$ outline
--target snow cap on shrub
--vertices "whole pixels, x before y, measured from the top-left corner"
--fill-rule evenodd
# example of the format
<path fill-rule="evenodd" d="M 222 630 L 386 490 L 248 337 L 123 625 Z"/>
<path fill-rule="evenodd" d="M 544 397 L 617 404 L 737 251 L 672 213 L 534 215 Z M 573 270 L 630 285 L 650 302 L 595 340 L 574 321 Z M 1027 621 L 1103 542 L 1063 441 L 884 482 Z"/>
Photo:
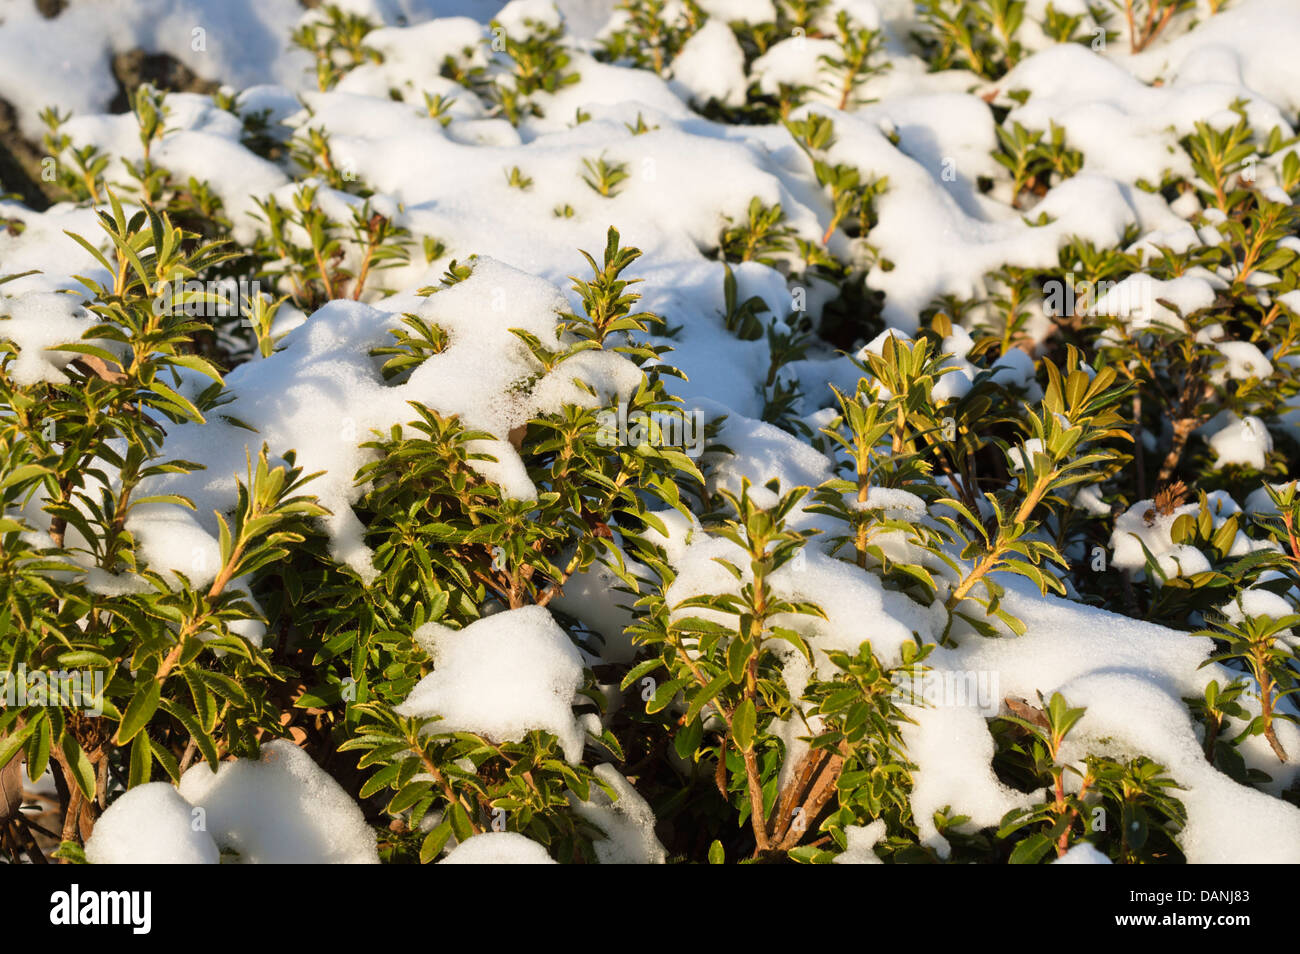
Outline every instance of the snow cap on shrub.
<path fill-rule="evenodd" d="M 201 815 L 169 782 L 155 782 L 134 787 L 114 801 L 97 821 L 93 834 L 85 844 L 86 857 L 93 864 L 217 864 L 220 854 L 216 842 L 200 821 Z"/>
<path fill-rule="evenodd" d="M 246 863 L 378 863 L 375 836 L 354 800 L 304 751 L 281 739 L 263 746 L 260 761 L 242 760 L 222 763 L 215 775 L 207 764 L 194 766 L 182 776 L 178 793 L 195 806 L 203 809 L 207 828 L 218 845 L 239 854 L 239 860 Z"/>
<path fill-rule="evenodd" d="M 557 736 L 567 760 L 577 764 L 582 754 L 584 733 L 570 708 L 583 679 L 583 662 L 579 652 L 545 607 L 529 606 L 485 617 L 458 631 L 435 624 L 425 625 L 415 636 L 433 654 L 436 670 L 425 677 L 395 711 L 402 716 L 442 717 L 429 728 L 437 732 L 473 731 L 495 742 L 521 740 L 530 730 L 545 730 Z"/>
<path fill-rule="evenodd" d="M 492 831 L 474 835 L 456 847 L 439 864 L 555 864 L 543 846 L 516 832 L 496 832 Z"/>

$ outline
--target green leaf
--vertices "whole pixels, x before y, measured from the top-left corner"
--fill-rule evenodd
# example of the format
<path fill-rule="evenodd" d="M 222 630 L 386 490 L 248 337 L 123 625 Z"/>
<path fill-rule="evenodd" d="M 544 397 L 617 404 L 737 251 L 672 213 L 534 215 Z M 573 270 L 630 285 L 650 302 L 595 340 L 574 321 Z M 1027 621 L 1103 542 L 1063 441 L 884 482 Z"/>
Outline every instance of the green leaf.
<path fill-rule="evenodd" d="M 169 699 L 165 699 L 160 703 L 163 710 L 179 721 L 194 740 L 199 751 L 210 765 L 216 765 L 219 761 L 219 753 L 209 733 L 205 732 L 199 722 L 198 717 L 184 706 L 176 703 Z"/>
<path fill-rule="evenodd" d="M 26 759 L 26 770 L 29 778 L 39 779 L 47 769 L 50 755 L 52 736 L 49 719 L 43 713 L 33 720 L 36 724 L 35 730 L 31 735 L 27 746 Z"/>
<path fill-rule="evenodd" d="M 168 363 L 180 366 L 199 373 L 206 376 L 217 383 L 221 383 L 223 379 L 215 367 L 208 361 L 196 355 L 178 354 L 180 355 L 170 355 L 167 359 Z"/>
<path fill-rule="evenodd" d="M 458 843 L 468 840 L 474 833 L 470 818 L 462 804 L 458 801 L 451 805 L 449 811 L 451 826 Z"/>
<path fill-rule="evenodd" d="M 429 779 L 412 782 L 404 787 L 396 794 L 387 807 L 387 811 L 391 814 L 399 814 L 412 806 L 428 793 L 434 783 Z"/>
<path fill-rule="evenodd" d="M 729 673 L 725 671 L 716 676 L 704 687 L 692 695 L 690 701 L 685 718 L 689 721 L 695 720 L 705 705 L 711 702 L 718 694 L 731 680 Z"/>
<path fill-rule="evenodd" d="M 692 760 L 695 752 L 703 738 L 703 727 L 701 721 L 697 718 L 691 720 L 685 727 L 678 731 L 673 740 L 675 750 L 681 759 Z"/>
<path fill-rule="evenodd" d="M 1039 833 L 1030 836 L 1017 844 L 1008 860 L 1009 864 L 1037 864 L 1052 847 L 1052 841 L 1047 835 Z"/>
<path fill-rule="evenodd" d="M 95 770 L 93 765 L 74 736 L 69 732 L 65 731 L 61 744 L 61 748 L 64 758 L 72 772 L 74 780 L 86 799 L 90 800 L 95 797 L 96 787 Z"/>
<path fill-rule="evenodd" d="M 362 787 L 360 791 L 360 798 L 366 799 L 386 788 L 397 779 L 401 771 L 402 762 L 393 762 L 376 772 Z"/>
<path fill-rule="evenodd" d="M 49 468 L 35 464 L 27 464 L 15 468 L 7 473 L 0 477 L 0 489 L 8 488 L 53 472 Z"/>
<path fill-rule="evenodd" d="M 164 769 L 170 779 L 174 782 L 179 782 L 180 775 L 178 761 L 172 752 L 160 743 L 155 740 L 150 739 L 150 746 L 154 757 Z M 217 768 L 217 763 L 209 763 L 209 767 L 214 773 Z M 147 732 L 139 738 L 149 738 Z"/>
<path fill-rule="evenodd" d="M 420 852 L 420 859 L 421 863 L 427 864 L 440 854 L 452 834 L 452 826 L 450 820 L 444 820 L 432 829 L 423 841 Z"/>
<path fill-rule="evenodd" d="M 100 653 L 86 650 L 81 650 L 60 654 L 58 658 L 59 665 L 66 670 L 98 668 L 96 669 L 109 669 L 113 666 L 109 659 Z"/>
<path fill-rule="evenodd" d="M 151 742 L 147 734 L 141 734 L 136 736 L 131 745 L 128 781 L 128 789 L 150 782 L 153 758 Z"/>
<path fill-rule="evenodd" d="M 5 737 L 0 742 L 0 768 L 4 767 L 23 747 L 28 738 L 35 730 L 37 723 L 33 720 L 24 725 L 22 729 Z"/>
<path fill-rule="evenodd" d="M 73 864 L 88 864 L 83 847 L 75 841 L 63 841 L 51 857 Z"/>
<path fill-rule="evenodd" d="M 658 686 L 654 695 L 646 704 L 646 714 L 654 714 L 664 709 L 673 701 L 683 684 L 683 680 L 673 680 Z"/>
<path fill-rule="evenodd" d="M 160 703 L 162 684 L 159 680 L 149 677 L 145 684 L 136 691 L 127 707 L 117 732 L 117 744 L 124 745 L 137 735 L 148 723 L 153 716 Z"/>
<path fill-rule="evenodd" d="M 753 745 L 757 714 L 753 699 L 745 699 L 737 706 L 732 715 L 732 732 L 733 738 L 739 748 L 743 751 L 749 751 Z"/>
<path fill-rule="evenodd" d="M 629 671 L 620 683 L 620 690 L 625 691 L 631 686 L 636 683 L 644 676 L 665 665 L 661 657 L 656 657 L 637 664 Z"/>

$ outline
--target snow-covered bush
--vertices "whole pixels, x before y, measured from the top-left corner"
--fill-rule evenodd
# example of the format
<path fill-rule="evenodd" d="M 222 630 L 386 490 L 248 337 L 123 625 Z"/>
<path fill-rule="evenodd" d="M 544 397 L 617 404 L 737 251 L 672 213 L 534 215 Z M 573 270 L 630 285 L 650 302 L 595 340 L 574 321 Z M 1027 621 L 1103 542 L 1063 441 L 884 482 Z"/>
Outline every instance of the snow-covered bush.
<path fill-rule="evenodd" d="M 1286 0 L 652 0 L 467 3 L 269 0 L 256 27 L 208 0 L 101 7 L 76 0 L 58 17 L 9 4 L 0 23 L 0 93 L 16 119 L 1 154 L 0 387 L 0 854 L 12 861 L 165 862 L 1178 862 L 1300 861 L 1296 630 L 1300 622 L 1300 200 L 1298 9 Z M 104 56 L 78 74 L 50 73 L 39 51 L 99 30 Z M 114 110 L 110 67 L 135 47 L 168 66 L 122 87 Z"/>

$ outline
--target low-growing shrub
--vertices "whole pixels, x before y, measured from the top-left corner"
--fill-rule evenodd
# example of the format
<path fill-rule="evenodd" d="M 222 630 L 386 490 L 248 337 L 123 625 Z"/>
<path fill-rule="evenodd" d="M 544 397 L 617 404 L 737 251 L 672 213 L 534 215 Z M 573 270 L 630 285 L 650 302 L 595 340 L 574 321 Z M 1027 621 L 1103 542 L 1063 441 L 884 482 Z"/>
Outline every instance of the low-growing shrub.
<path fill-rule="evenodd" d="M 265 90 L 201 96 L 139 86 L 129 114 L 87 123 L 55 104 L 41 110 L 52 208 L 1 203 L 0 411 L 0 855 L 10 861 L 459 861 L 856 863 L 1297 860 L 1300 515 L 1295 473 L 1300 375 L 1300 169 L 1292 98 L 1145 72 L 1142 49 L 1213 43 L 1221 16 L 1267 29 L 1258 7 L 1162 0 L 1060 11 L 1014 0 L 924 0 L 903 31 L 857 0 L 754 2 L 622 0 L 595 38 L 575 39 L 549 2 L 514 0 L 487 22 L 390 23 L 330 4 L 304 13 L 290 44 L 304 69 L 297 113 Z M 1089 108 L 1119 102 L 1103 83 L 1056 84 L 1068 65 L 1155 105 L 1111 144 L 1087 139 Z M 1184 89 L 1220 105 L 1188 119 Z M 194 159 L 219 146 L 229 170 Z"/>

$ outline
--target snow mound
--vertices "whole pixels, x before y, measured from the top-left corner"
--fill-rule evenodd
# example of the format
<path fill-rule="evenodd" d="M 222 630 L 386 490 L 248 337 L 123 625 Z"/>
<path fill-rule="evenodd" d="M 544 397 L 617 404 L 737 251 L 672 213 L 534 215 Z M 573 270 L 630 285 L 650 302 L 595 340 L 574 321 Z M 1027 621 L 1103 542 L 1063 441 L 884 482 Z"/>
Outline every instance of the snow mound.
<path fill-rule="evenodd" d="M 375 836 L 356 803 L 306 752 L 281 739 L 264 745 L 260 761 L 242 760 L 222 763 L 215 774 L 207 765 L 195 765 L 182 776 L 178 790 L 181 797 L 202 811 L 210 835 L 223 849 L 236 852 L 243 863 L 274 864 L 363 864 L 378 863 Z"/>
<path fill-rule="evenodd" d="M 471 837 L 448 853 L 438 864 L 463 864 L 476 865 L 499 864 L 555 864 L 543 846 L 518 833 L 510 832 L 484 832 Z"/>
<path fill-rule="evenodd" d="M 594 842 L 594 849 L 600 864 L 663 864 L 667 853 L 653 831 L 656 821 L 652 810 L 627 779 L 612 765 L 602 764 L 595 767 L 594 774 L 615 789 L 618 798 L 612 801 L 600 788 L 593 786 L 589 802 L 581 802 L 571 796 L 571 802 L 579 815 L 602 830 L 606 836 Z"/>
<path fill-rule="evenodd" d="M 201 814 L 168 782 L 153 782 L 133 788 L 114 801 L 97 821 L 92 836 L 85 844 L 86 858 L 93 864 L 217 864 L 221 855 L 216 843 L 203 825 Z"/>
<path fill-rule="evenodd" d="M 437 732 L 475 732 L 495 742 L 520 740 L 530 730 L 545 730 L 558 736 L 566 758 L 574 764 L 581 758 L 585 734 L 571 710 L 576 690 L 582 685 L 583 663 L 580 653 L 544 606 L 530 606 L 487 616 L 458 631 L 429 623 L 415 635 L 434 657 L 435 671 L 423 678 L 395 711 L 407 717 L 442 717 L 429 728 Z"/>
<path fill-rule="evenodd" d="M 306 752 L 281 739 L 263 746 L 260 761 L 238 760 L 222 763 L 214 774 L 208 765 L 196 765 L 183 774 L 178 788 L 162 781 L 135 787 L 117 799 L 98 821 L 85 849 L 88 861 L 97 864 L 216 864 L 222 851 L 233 853 L 239 863 L 378 864 L 375 836 L 355 802 Z"/>

